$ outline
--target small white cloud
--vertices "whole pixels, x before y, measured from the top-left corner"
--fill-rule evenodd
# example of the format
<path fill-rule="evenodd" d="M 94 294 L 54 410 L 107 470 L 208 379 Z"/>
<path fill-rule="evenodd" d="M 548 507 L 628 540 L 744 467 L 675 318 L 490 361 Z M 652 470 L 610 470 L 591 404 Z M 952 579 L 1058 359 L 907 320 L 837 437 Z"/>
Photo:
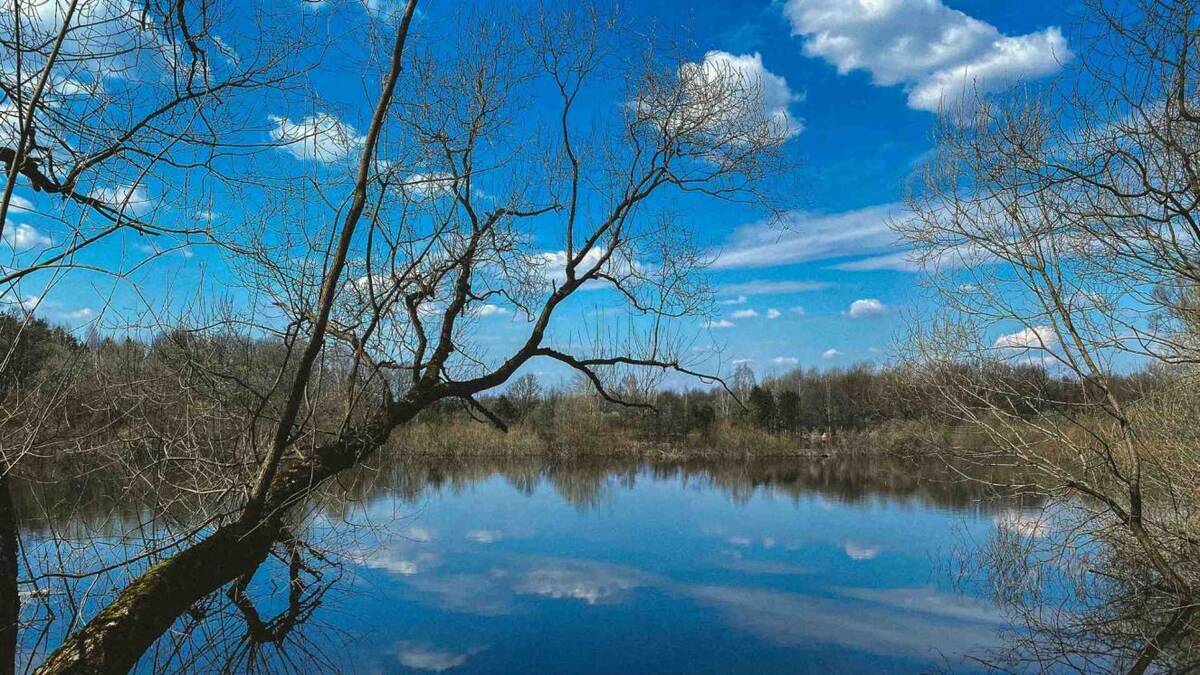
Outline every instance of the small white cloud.
<path fill-rule="evenodd" d="M 856 300 L 852 302 L 847 312 L 848 317 L 855 319 L 880 316 L 887 313 L 888 307 L 877 299 L 872 298 Z"/>
<path fill-rule="evenodd" d="M 738 295 L 737 297 L 722 300 L 719 304 L 726 306 L 745 304 L 747 301 L 747 295 Z"/>
<path fill-rule="evenodd" d="M 327 112 L 305 117 L 297 123 L 281 116 L 268 117 L 276 126 L 270 130 L 271 139 L 280 144 L 280 149 L 300 160 L 313 160 L 325 163 L 334 162 L 346 159 L 362 145 L 364 138 L 354 128 Z"/>
<path fill-rule="evenodd" d="M 736 325 L 729 320 L 723 319 L 710 321 L 705 324 L 706 327 L 710 329 L 727 329 L 732 328 Z"/>
<path fill-rule="evenodd" d="M 476 310 L 478 316 L 484 317 L 497 316 L 506 314 L 510 311 L 507 308 L 492 304 L 484 304 Z"/>
<path fill-rule="evenodd" d="M 862 561 L 875 559 L 879 554 L 881 550 L 879 546 L 873 545 L 866 545 L 847 541 L 844 546 L 844 551 L 847 556 L 854 560 Z"/>
<path fill-rule="evenodd" d="M 843 352 L 833 348 L 828 349 L 822 353 L 822 358 L 827 360 L 834 359 L 843 355 Z"/>
<path fill-rule="evenodd" d="M 1051 350 L 1059 344 L 1059 337 L 1053 327 L 1047 326 L 1034 326 L 1014 333 L 999 336 L 993 344 L 993 348 L 1018 351 L 1035 350 Z"/>
<path fill-rule="evenodd" d="M 402 641 L 394 644 L 394 652 L 400 664 L 407 668 L 433 672 L 443 672 L 464 665 L 469 658 L 480 651 L 480 649 L 471 649 L 464 652 L 454 652 L 426 644 L 413 642 Z"/>
<path fill-rule="evenodd" d="M 140 215 L 150 210 L 152 203 L 145 186 L 139 184 L 135 186 L 122 185 L 105 187 L 98 187 L 90 191 L 89 196 L 107 205 L 112 208 L 129 214 Z"/>
<path fill-rule="evenodd" d="M 484 544 L 489 544 L 497 542 L 502 539 L 502 533 L 495 530 L 472 530 L 465 533 L 465 538 L 469 541 Z"/>
<path fill-rule="evenodd" d="M 29 212 L 33 211 L 33 203 L 29 200 L 19 195 L 13 194 L 11 197 L 9 207 L 11 212 Z"/>
<path fill-rule="evenodd" d="M 772 359 L 772 363 L 783 366 L 793 366 L 799 364 L 799 359 L 795 357 L 784 357 L 776 357 Z"/>
<path fill-rule="evenodd" d="M 456 180 L 455 175 L 439 172 L 433 173 L 415 173 L 408 175 L 398 187 L 403 193 L 416 200 L 420 201 L 438 197 L 452 195 Z"/>
<path fill-rule="evenodd" d="M 754 318 L 758 316 L 758 312 L 751 308 L 738 310 L 731 313 L 731 318 L 736 319 L 743 319 Z"/>
<path fill-rule="evenodd" d="M 414 525 L 406 528 L 400 531 L 398 535 L 416 542 L 426 543 L 433 540 L 435 535 L 433 531 L 424 527 Z"/>
<path fill-rule="evenodd" d="M 43 248 L 52 244 L 52 240 L 36 228 L 30 225 L 9 223 L 3 233 L 3 242 L 18 252 L 22 252 L 37 248 Z"/>
<path fill-rule="evenodd" d="M 1011 509 L 999 512 L 992 520 L 997 528 L 1008 532 L 1016 533 L 1028 538 L 1043 538 L 1049 534 L 1049 526 L 1045 519 L 1043 514 L 1026 512 Z"/>
<path fill-rule="evenodd" d="M 806 312 L 805 308 L 801 306 L 794 306 L 788 309 L 789 313 L 793 314 L 797 316 L 805 316 Z"/>
<path fill-rule="evenodd" d="M 774 320 L 779 318 L 783 314 L 777 309 L 771 308 L 766 311 L 766 318 L 769 320 Z"/>

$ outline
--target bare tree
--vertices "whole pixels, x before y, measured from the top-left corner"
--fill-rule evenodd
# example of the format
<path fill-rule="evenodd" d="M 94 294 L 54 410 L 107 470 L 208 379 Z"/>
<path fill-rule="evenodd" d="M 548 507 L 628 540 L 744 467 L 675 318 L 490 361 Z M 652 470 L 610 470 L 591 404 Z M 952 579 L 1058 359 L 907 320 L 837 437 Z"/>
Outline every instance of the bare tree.
<path fill-rule="evenodd" d="M 255 640 L 280 639 L 259 618 L 244 588 L 273 549 L 292 562 L 302 558 L 305 506 L 334 477 L 371 459 L 397 428 L 440 401 L 457 400 L 503 429 L 504 423 L 477 396 L 504 383 L 533 360 L 550 360 L 574 370 L 606 401 L 634 406 L 650 405 L 622 395 L 643 387 L 622 385 L 629 373 L 673 371 L 704 378 L 681 354 L 689 317 L 703 310 L 709 294 L 698 273 L 707 261 L 667 199 L 724 199 L 771 207 L 762 184 L 784 167 L 779 148 L 793 131 L 764 106 L 762 84 L 727 64 L 689 62 L 656 44 L 627 39 L 616 18 L 591 10 L 557 13 L 538 11 L 510 19 L 463 17 L 451 25 L 422 27 L 438 39 L 410 32 L 417 0 L 408 0 L 401 12 L 381 18 L 386 44 L 365 50 L 363 71 L 380 82 L 364 132 L 322 113 L 297 124 L 281 124 L 275 140 L 309 162 L 301 175 L 263 175 L 267 157 L 238 169 L 244 227 L 223 234 L 222 247 L 253 298 L 171 338 L 183 361 L 208 390 L 190 383 L 197 400 L 248 401 L 221 426 L 238 429 L 221 442 L 230 457 L 215 480 L 194 473 L 182 490 L 207 500 L 203 523 L 161 538 L 166 543 L 135 576 L 45 660 L 39 672 L 108 672 L 129 669 L 188 609 L 203 605 L 224 587 Z M 274 376 L 262 381 L 245 377 L 205 345 L 220 331 L 282 344 Z M 625 329 L 597 325 L 591 335 L 563 331 L 557 319 L 581 289 L 605 287 L 629 313 Z M 502 313 L 522 330 L 516 343 L 500 350 L 481 339 L 481 321 Z M 302 616 L 313 606 L 298 594 L 294 614 Z M 283 617 L 281 632 L 296 623 Z"/>
<path fill-rule="evenodd" d="M 1054 539 L 1058 560 L 1074 560 L 1099 542 L 1112 564 L 1102 570 L 1104 592 L 1124 599 L 1121 604 L 1084 602 L 1050 622 L 1036 609 L 1026 614 L 1055 639 L 1030 650 L 1037 662 L 1079 667 L 1079 656 L 1105 640 L 1109 650 L 1084 666 L 1142 672 L 1172 649 L 1186 670 L 1197 601 L 1196 478 L 1194 451 L 1163 442 L 1163 429 L 1178 429 L 1180 408 L 1165 401 L 1190 401 L 1198 346 L 1188 313 L 1196 289 L 1200 232 L 1197 228 L 1200 76 L 1194 52 L 1200 39 L 1193 2 L 1091 1 L 1073 79 L 1047 92 L 1020 91 L 952 112 L 938 134 L 938 152 L 911 203 L 916 217 L 898 225 L 935 277 L 932 285 L 944 310 L 927 324 L 914 352 L 930 382 L 942 391 L 951 414 L 985 432 L 996 451 L 970 457 L 983 463 L 1011 462 L 1033 473 L 1016 488 L 1046 491 L 1060 498 L 1061 536 Z M 1080 394 L 1071 400 L 1045 400 L 1045 391 L 1014 391 L 988 370 L 997 360 L 1036 362 L 1075 382 Z M 1170 368 L 1173 390 L 1132 400 L 1113 387 L 1114 374 L 1143 358 Z M 1095 592 L 1097 576 L 1074 587 Z M 1060 639 L 1068 632 L 1091 645 Z M 1131 597 L 1141 612 L 1126 613 Z"/>
<path fill-rule="evenodd" d="M 0 15 L 0 159 L 5 177 L 0 200 L 0 235 L 6 250 L 0 266 L 0 299 L 24 320 L 0 362 L 0 370 L 8 370 L 34 312 L 71 271 L 109 275 L 111 279 L 125 279 L 148 261 L 207 235 L 206 196 L 190 190 L 189 177 L 210 171 L 225 155 L 247 152 L 238 134 L 250 124 L 244 104 L 247 93 L 283 85 L 294 73 L 284 32 L 274 32 L 264 13 L 250 22 L 210 2 L 127 2 L 123 0 L 12 0 Z M 14 665 L 19 608 L 17 585 L 20 551 L 10 481 L 21 459 L 29 455 L 44 436 L 49 407 L 32 408 L 61 400 L 68 372 L 34 392 L 29 387 L 8 399 L 0 472 L 0 563 L 5 581 L 0 585 L 0 665 L 9 672 Z M 88 250 L 113 241 L 137 251 L 129 260 L 100 264 L 87 257 Z M 222 38 L 255 35 L 256 51 L 234 54 Z"/>

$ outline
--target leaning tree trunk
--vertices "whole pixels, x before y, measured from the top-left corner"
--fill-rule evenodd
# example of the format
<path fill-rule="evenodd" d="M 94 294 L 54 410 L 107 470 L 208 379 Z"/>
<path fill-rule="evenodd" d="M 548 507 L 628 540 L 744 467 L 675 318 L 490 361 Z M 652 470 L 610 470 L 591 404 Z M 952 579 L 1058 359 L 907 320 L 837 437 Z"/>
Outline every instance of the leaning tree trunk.
<path fill-rule="evenodd" d="M 304 500 L 334 475 L 363 461 L 386 441 L 391 429 L 410 420 L 429 400 L 400 402 L 355 433 L 349 433 L 319 447 L 278 473 L 259 514 L 222 526 L 200 542 L 153 566 L 123 589 L 110 605 L 64 642 L 37 670 L 37 674 L 82 673 L 124 673 L 133 668 L 146 650 L 190 607 L 234 580 L 254 572 L 283 533 L 284 516 L 290 507 Z"/>
<path fill-rule="evenodd" d="M 15 672 L 20 605 L 20 600 L 17 586 L 19 563 L 19 543 L 16 518 L 12 492 L 11 479 L 6 472 L 0 475 L 0 673 L 9 675 Z"/>

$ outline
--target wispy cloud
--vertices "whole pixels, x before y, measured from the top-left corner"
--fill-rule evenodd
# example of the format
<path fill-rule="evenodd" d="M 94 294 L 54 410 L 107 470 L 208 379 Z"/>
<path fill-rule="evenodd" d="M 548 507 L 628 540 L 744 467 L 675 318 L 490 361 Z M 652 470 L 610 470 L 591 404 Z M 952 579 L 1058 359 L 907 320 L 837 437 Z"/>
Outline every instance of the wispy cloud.
<path fill-rule="evenodd" d="M 719 287 L 718 291 L 725 294 L 734 294 L 747 296 L 766 295 L 778 295 L 817 291 L 831 287 L 829 283 L 797 280 L 760 280 L 754 281 L 726 284 Z"/>
<path fill-rule="evenodd" d="M 714 267 L 720 269 L 751 268 L 766 268 L 806 262 L 891 253 L 898 244 L 896 235 L 888 225 L 893 219 L 908 217 L 909 212 L 901 203 L 889 203 L 851 211 L 825 214 L 798 212 L 787 213 L 781 222 L 762 221 L 739 227 L 720 251 Z"/>

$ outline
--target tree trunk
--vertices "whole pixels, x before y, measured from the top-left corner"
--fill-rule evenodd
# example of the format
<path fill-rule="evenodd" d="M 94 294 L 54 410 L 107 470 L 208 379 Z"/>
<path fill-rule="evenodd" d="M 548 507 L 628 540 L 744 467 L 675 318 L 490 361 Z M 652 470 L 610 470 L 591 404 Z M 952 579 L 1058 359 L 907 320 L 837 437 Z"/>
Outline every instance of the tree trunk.
<path fill-rule="evenodd" d="M 359 433 L 343 436 L 315 449 L 309 456 L 290 464 L 277 474 L 259 516 L 245 518 L 221 527 L 202 541 L 155 565 L 124 588 L 112 603 L 67 640 L 37 669 L 38 674 L 79 673 L 125 673 L 134 667 L 144 652 L 191 606 L 241 576 L 255 572 L 281 534 L 284 514 L 334 475 L 363 461 L 386 441 L 391 429 L 411 419 L 429 401 L 422 399 L 418 402 L 404 401 L 366 425 Z"/>
<path fill-rule="evenodd" d="M 17 584 L 19 565 L 19 539 L 10 476 L 5 472 L 0 478 L 0 674 L 9 675 L 15 672 L 20 605 L 20 601 Z"/>

